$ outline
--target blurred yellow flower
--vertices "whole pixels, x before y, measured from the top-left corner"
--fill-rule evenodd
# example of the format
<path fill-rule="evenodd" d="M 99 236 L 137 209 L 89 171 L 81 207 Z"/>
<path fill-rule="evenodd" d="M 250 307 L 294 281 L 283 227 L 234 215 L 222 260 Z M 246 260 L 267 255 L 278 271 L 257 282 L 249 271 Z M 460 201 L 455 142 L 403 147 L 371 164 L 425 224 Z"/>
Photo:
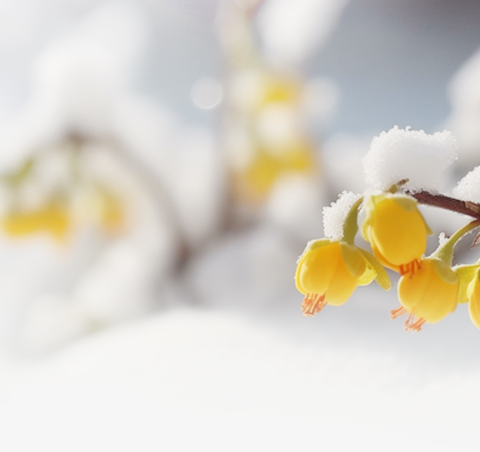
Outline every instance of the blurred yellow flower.
<path fill-rule="evenodd" d="M 459 279 L 457 275 L 448 265 L 438 258 L 430 257 L 419 261 L 417 271 L 413 274 L 406 274 L 401 277 L 398 284 L 398 297 L 402 306 L 392 312 L 391 317 L 396 318 L 405 313 L 410 313 L 405 325 L 406 331 L 419 331 L 425 322 L 435 324 L 456 309 L 459 293 Z"/>
<path fill-rule="evenodd" d="M 407 196 L 394 194 L 372 195 L 365 204 L 366 210 L 366 218 L 362 227 L 362 234 L 366 241 L 370 243 L 373 253 L 385 267 L 395 270 L 402 275 L 407 274 L 413 275 L 420 269 L 420 260 L 425 252 L 427 243 L 427 235 L 432 233 L 418 209 L 416 200 Z"/>
<path fill-rule="evenodd" d="M 229 94 L 231 99 L 232 107 L 251 117 L 255 117 L 266 107 L 276 104 L 290 105 L 296 108 L 301 102 L 303 90 L 303 84 L 301 79 L 293 74 L 274 71 L 262 65 L 256 65 L 240 71 L 232 77 L 230 85 Z"/>
<path fill-rule="evenodd" d="M 376 278 L 380 285 L 385 289 L 389 288 L 390 283 L 384 269 L 375 263 L 375 258 L 366 251 L 342 241 L 335 241 L 327 239 L 322 239 L 310 243 L 298 261 L 295 279 L 297 289 L 305 296 L 302 306 L 303 315 L 311 316 L 320 311 L 328 304 L 336 306 L 344 304 L 352 294 L 358 285 L 366 285 Z"/>
<path fill-rule="evenodd" d="M 259 103 L 259 107 L 261 107 L 271 103 L 295 103 L 299 101 L 302 91 L 302 85 L 298 79 L 284 75 L 274 74 L 264 75 L 263 82 L 263 91 L 262 96 L 258 99 Z"/>
<path fill-rule="evenodd" d="M 294 75 L 280 72 L 259 65 L 256 67 L 245 70 L 233 77 L 229 100 L 232 117 L 227 132 L 231 134 L 232 164 L 232 180 L 235 196 L 242 203 L 258 206 L 268 197 L 275 184 L 285 176 L 296 175 L 311 177 L 318 176 L 319 159 L 313 140 L 309 137 L 308 128 L 305 122 L 304 87 L 302 80 Z"/>
<path fill-rule="evenodd" d="M 18 211 L 13 211 L 5 215 L 1 220 L 1 227 L 6 234 L 12 237 L 19 237 L 31 235 L 37 233 L 44 233 L 51 234 L 57 241 L 63 241 L 66 237 L 69 231 L 71 225 L 71 221 L 69 213 L 65 207 L 60 202 L 51 202 L 39 209 L 24 212 Z"/>
<path fill-rule="evenodd" d="M 296 145 L 273 152 L 267 149 L 259 147 L 252 159 L 246 167 L 236 172 L 235 178 L 239 196 L 253 202 L 262 201 L 270 192 L 275 183 L 282 177 L 291 174 L 315 175 L 317 163 L 313 146 L 304 140 L 300 140 Z"/>

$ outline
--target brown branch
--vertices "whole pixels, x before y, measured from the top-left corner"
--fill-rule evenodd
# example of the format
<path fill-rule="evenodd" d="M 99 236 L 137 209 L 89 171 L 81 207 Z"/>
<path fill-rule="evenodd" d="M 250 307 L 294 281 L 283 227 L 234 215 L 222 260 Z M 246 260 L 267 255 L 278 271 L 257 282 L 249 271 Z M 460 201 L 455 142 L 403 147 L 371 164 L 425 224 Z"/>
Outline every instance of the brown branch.
<path fill-rule="evenodd" d="M 447 210 L 470 216 L 476 219 L 480 219 L 480 204 L 474 203 L 469 201 L 465 201 L 439 194 L 435 194 L 427 191 L 415 191 L 405 190 L 405 193 L 413 197 L 421 204 L 437 207 Z"/>

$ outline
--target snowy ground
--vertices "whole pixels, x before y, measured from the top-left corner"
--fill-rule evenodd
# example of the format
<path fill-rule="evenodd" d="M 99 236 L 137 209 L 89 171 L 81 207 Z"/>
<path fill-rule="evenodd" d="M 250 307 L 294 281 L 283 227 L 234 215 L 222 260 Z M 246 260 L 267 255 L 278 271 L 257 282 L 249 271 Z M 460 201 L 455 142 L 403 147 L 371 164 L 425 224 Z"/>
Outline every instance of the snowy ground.
<path fill-rule="evenodd" d="M 196 448 L 215 450 L 257 450 L 283 446 L 283 451 L 301 447 L 307 450 L 351 450 L 356 447 L 372 450 L 476 450 L 476 434 L 480 420 L 478 414 L 480 367 L 478 359 L 478 333 L 467 321 L 465 312 L 455 314 L 442 325 L 428 327 L 419 334 L 405 334 L 400 323 L 387 320 L 392 298 L 383 299 L 368 290 L 340 309 L 330 308 L 313 320 L 301 317 L 297 300 L 280 308 L 274 316 L 252 311 L 243 313 L 195 308 L 175 308 L 145 320 L 92 336 L 36 362 L 2 362 L 2 433 L 0 441 L 3 450 L 133 450 L 190 450 Z"/>

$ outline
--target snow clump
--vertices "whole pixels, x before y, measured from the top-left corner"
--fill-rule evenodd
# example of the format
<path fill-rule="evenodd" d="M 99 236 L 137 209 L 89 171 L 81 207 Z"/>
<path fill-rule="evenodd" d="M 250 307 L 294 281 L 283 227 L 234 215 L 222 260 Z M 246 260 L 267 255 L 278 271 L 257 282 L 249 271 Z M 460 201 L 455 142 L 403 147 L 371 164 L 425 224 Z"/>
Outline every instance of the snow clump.
<path fill-rule="evenodd" d="M 442 173 L 457 157 L 457 143 L 450 131 L 437 132 L 432 135 L 426 133 L 422 130 L 418 131 L 413 130 L 409 127 L 401 129 L 397 125 L 387 132 L 383 132 L 373 139 L 369 153 L 362 159 L 367 183 L 375 189 L 385 190 L 401 180 L 408 179 L 407 187 L 414 190 L 426 189 L 431 190 L 437 190 L 440 184 Z"/>
<path fill-rule="evenodd" d="M 325 237 L 335 240 L 341 240 L 343 236 L 343 226 L 345 219 L 354 203 L 361 197 L 361 195 L 345 191 L 340 194 L 337 201 L 332 203 L 329 207 L 324 207 L 323 212 L 323 217 L 324 233 Z"/>
<path fill-rule="evenodd" d="M 462 179 L 458 182 L 457 186 L 453 190 L 454 196 L 460 199 L 473 202 L 480 203 L 480 166 L 477 166 L 471 171 Z"/>

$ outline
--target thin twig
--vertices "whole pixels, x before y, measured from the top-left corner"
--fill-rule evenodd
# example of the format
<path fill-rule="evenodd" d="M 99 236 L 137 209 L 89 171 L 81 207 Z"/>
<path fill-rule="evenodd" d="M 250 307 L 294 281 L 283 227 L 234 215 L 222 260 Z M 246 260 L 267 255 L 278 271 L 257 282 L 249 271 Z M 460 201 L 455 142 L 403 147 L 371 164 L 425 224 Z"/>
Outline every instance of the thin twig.
<path fill-rule="evenodd" d="M 433 193 L 426 191 L 415 191 L 405 190 L 405 193 L 413 197 L 421 204 L 432 206 L 455 212 L 469 216 L 476 219 L 480 219 L 480 204 L 474 203 L 469 201 L 465 201 L 440 194 Z"/>

